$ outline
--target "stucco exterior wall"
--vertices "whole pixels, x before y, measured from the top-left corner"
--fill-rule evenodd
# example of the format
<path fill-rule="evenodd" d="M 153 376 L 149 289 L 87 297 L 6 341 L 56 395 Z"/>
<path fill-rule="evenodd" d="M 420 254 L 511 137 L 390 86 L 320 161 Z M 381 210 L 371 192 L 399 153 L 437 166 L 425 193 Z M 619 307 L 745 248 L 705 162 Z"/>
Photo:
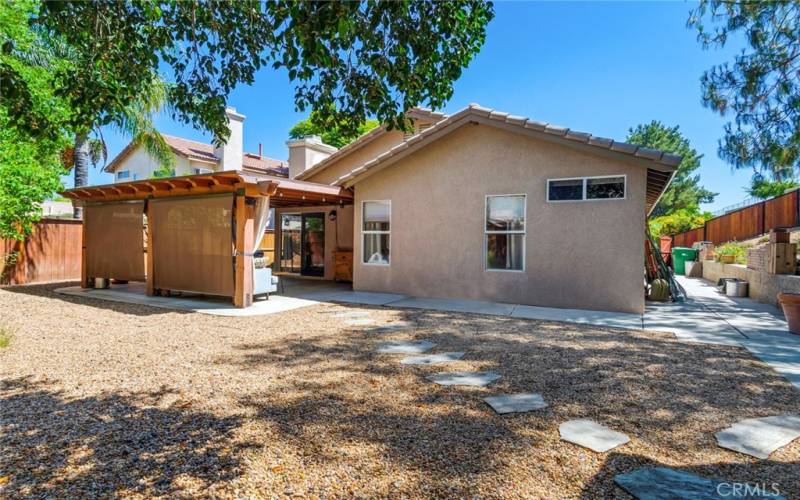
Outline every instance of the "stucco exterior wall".
<path fill-rule="evenodd" d="M 352 205 L 347 205 L 343 207 L 335 206 L 328 206 L 293 208 L 275 209 L 276 221 L 275 225 L 276 271 L 280 271 L 281 233 L 281 214 L 298 214 L 306 212 L 315 213 L 325 213 L 325 238 L 324 261 L 324 279 L 332 280 L 334 275 L 333 254 L 334 250 L 351 250 L 353 246 L 354 210 Z M 332 210 L 337 210 L 337 221 L 331 221 L 329 215 Z"/>
<path fill-rule="evenodd" d="M 328 166 L 321 171 L 303 179 L 305 181 L 327 184 L 331 184 L 341 176 L 362 164 L 372 159 L 403 141 L 404 133 L 398 130 L 392 130 L 375 139 L 368 144 Z"/>
<path fill-rule="evenodd" d="M 636 164 L 594 155 L 485 125 L 467 125 L 355 185 L 355 217 L 354 288 L 358 290 L 392 292 L 427 297 L 462 298 L 556 307 L 635 312 L 643 312 L 643 243 L 644 239 L 646 169 Z M 486 194 L 527 194 L 525 272 L 490 271 L 484 270 L 484 215 Z M 546 178 L 625 174 L 627 178 L 626 200 L 547 203 L 546 198 Z M 362 265 L 361 202 L 367 200 L 391 200 L 391 266 Z"/>
<path fill-rule="evenodd" d="M 114 177 L 114 182 L 124 182 L 128 181 L 148 179 L 152 177 L 155 171 L 159 166 L 143 148 L 139 146 L 123 159 L 112 174 Z M 177 176 L 194 174 L 192 168 L 198 168 L 209 169 L 213 171 L 219 170 L 217 166 L 209 163 L 193 161 L 181 156 L 176 156 L 175 160 L 175 175 Z M 125 179 L 117 179 L 117 172 L 126 170 L 130 172 L 130 176 Z"/>

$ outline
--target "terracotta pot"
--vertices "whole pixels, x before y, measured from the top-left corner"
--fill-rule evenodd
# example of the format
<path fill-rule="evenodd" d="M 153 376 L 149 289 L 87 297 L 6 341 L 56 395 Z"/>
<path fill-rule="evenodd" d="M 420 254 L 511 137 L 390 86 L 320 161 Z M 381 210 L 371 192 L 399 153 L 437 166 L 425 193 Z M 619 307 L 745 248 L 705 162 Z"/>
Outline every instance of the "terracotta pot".
<path fill-rule="evenodd" d="M 778 301 L 782 308 L 788 324 L 789 331 L 796 334 L 800 334 L 800 294 L 795 294 L 779 293 L 777 297 Z"/>
<path fill-rule="evenodd" d="M 719 258 L 720 262 L 726 264 L 733 264 L 735 261 L 735 256 L 733 255 L 720 255 Z"/>

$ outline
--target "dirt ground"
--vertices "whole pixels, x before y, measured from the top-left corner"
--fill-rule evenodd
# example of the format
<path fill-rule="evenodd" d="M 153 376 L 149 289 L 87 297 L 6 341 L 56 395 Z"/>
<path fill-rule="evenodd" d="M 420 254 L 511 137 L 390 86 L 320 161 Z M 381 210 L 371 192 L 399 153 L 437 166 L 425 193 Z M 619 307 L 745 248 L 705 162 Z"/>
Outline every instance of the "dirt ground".
<path fill-rule="evenodd" d="M 627 497 L 613 482 L 613 475 L 647 465 L 664 465 L 735 482 L 776 483 L 787 499 L 800 496 L 800 442 L 795 442 L 762 461 L 716 447 L 713 433 L 740 419 L 800 411 L 800 391 L 740 348 L 682 343 L 667 334 L 463 314 L 399 309 L 319 305 L 265 317 L 226 318 L 56 295 L 49 285 L 0 289 L 0 324 L 12 332 L 11 346 L 0 349 L 0 497 L 156 496 L 275 497 L 483 497 L 568 498 Z M 559 440 L 558 424 L 573 418 L 591 418 L 629 435 L 632 442 L 601 455 Z M 374 353 L 379 341 L 424 338 L 439 344 L 432 352 L 465 351 L 464 359 L 451 365 L 424 367 L 401 366 L 399 356 Z M 541 393 L 550 406 L 532 413 L 498 416 L 481 399 L 488 395 L 520 391 Z M 503 375 L 487 388 L 441 387 L 423 378 L 432 372 L 490 369 Z M 415 326 L 411 330 L 378 334 L 351 327 L 332 313 L 356 309 L 368 311 L 378 325 L 407 320 Z"/>

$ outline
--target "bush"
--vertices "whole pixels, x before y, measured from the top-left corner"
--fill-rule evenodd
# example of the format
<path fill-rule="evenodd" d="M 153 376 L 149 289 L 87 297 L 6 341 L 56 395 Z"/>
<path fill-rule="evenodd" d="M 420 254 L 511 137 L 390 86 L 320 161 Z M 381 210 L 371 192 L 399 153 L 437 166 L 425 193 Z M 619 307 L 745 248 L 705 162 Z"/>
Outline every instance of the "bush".
<path fill-rule="evenodd" d="M 0 325 L 0 348 L 7 348 L 11 342 L 12 336 L 8 329 Z"/>
<path fill-rule="evenodd" d="M 703 226 L 706 220 L 712 218 L 711 214 L 707 212 L 702 213 L 697 209 L 680 209 L 670 214 L 649 219 L 649 225 L 651 233 L 655 238 L 665 235 L 672 235 L 698 228 Z"/>

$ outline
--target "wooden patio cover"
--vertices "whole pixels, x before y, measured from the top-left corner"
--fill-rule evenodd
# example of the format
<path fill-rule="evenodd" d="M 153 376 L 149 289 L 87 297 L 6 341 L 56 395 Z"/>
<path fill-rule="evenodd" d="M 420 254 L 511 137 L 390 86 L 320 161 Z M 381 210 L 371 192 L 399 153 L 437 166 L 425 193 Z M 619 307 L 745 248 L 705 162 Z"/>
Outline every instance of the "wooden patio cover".
<path fill-rule="evenodd" d="M 174 199 L 230 194 L 233 201 L 233 216 L 236 230 L 234 239 L 235 257 L 233 302 L 238 308 L 251 305 L 253 292 L 252 271 L 252 248 L 255 240 L 254 203 L 255 198 L 267 198 L 270 207 L 294 207 L 353 203 L 352 192 L 344 188 L 242 171 L 224 171 L 213 173 L 176 177 L 139 180 L 108 185 L 75 188 L 61 193 L 78 205 L 90 205 L 139 200 Z M 154 231 L 150 229 L 148 233 L 147 252 L 147 292 L 150 296 L 156 292 L 154 267 L 159 258 L 157 250 L 159 246 L 153 240 Z M 91 286 L 86 263 L 88 233 L 83 231 L 83 245 L 82 287 Z M 157 214 L 148 205 L 147 212 L 155 227 Z M 108 252 L 114 252 L 115 248 L 109 248 Z M 101 276 L 113 278 L 117 276 Z M 202 203 L 201 198 L 196 201 Z"/>

